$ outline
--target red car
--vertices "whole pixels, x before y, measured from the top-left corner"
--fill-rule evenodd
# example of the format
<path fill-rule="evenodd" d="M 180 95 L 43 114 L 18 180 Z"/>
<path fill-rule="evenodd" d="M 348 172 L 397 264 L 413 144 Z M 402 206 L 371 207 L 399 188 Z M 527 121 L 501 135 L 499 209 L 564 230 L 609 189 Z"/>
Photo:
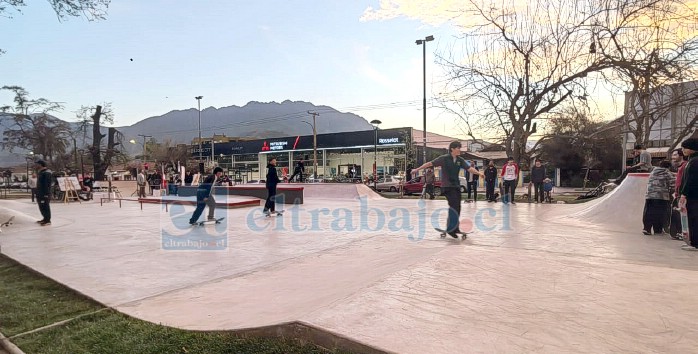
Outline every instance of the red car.
<path fill-rule="evenodd" d="M 415 194 L 421 194 L 423 189 L 423 184 L 424 184 L 423 180 L 424 176 L 418 176 L 404 184 L 404 194 L 408 195 Z M 434 194 L 437 196 L 441 194 L 441 184 L 438 180 L 434 182 Z"/>
<path fill-rule="evenodd" d="M 423 180 L 424 176 L 418 176 L 404 184 L 404 194 L 408 195 L 415 194 L 421 194 L 423 187 Z M 434 194 L 438 196 L 441 194 L 441 183 L 439 179 L 434 182 Z M 460 181 L 460 188 L 462 193 L 466 193 L 465 178 L 463 177 L 459 177 Z"/>

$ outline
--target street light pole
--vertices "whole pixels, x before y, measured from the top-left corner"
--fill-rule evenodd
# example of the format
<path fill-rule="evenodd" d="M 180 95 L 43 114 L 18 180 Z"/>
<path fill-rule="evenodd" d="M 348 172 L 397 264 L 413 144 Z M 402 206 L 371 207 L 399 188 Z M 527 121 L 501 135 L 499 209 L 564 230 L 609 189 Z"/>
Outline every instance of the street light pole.
<path fill-rule="evenodd" d="M 372 124 L 374 128 L 374 165 L 373 176 L 374 186 L 374 190 L 377 191 L 377 133 L 378 127 L 382 122 L 379 120 L 373 120 L 369 123 Z"/>
<path fill-rule="evenodd" d="M 198 104 L 198 135 L 199 157 L 199 168 L 201 169 L 202 154 L 201 127 L 201 115 L 200 100 L 204 97 L 202 96 L 196 96 L 195 99 L 197 100 Z M 202 176 L 204 171 L 200 171 L 198 172 L 202 174 Z"/>
<path fill-rule="evenodd" d="M 319 113 L 315 113 L 309 111 L 307 112 L 313 116 L 313 144 L 314 166 L 314 179 L 317 179 L 317 174 L 318 170 L 317 163 L 317 139 L 316 120 L 316 116 L 319 116 Z"/>
<path fill-rule="evenodd" d="M 147 162 L 146 147 L 146 138 L 152 138 L 152 136 L 140 134 L 138 134 L 138 136 L 143 137 L 143 154 L 142 152 L 143 162 L 145 163 Z"/>
<path fill-rule="evenodd" d="M 416 40 L 416 45 L 422 45 L 423 49 L 423 159 L 422 163 L 426 163 L 427 160 L 426 155 L 426 102 L 426 42 L 434 40 L 434 36 L 430 35 L 422 39 Z"/>

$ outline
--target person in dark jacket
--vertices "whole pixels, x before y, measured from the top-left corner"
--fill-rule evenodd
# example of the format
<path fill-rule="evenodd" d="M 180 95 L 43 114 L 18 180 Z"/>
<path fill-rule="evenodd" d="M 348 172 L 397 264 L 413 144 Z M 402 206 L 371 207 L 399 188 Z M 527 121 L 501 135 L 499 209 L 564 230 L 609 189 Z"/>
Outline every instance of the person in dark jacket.
<path fill-rule="evenodd" d="M 277 162 L 275 157 L 271 157 L 271 158 L 267 167 L 266 182 L 265 184 L 268 192 L 268 196 L 264 208 L 264 213 L 268 215 L 275 213 L 275 209 L 276 189 L 279 182 L 276 166 Z"/>
<path fill-rule="evenodd" d="M 488 166 L 484 172 L 485 176 L 486 192 L 486 198 L 488 202 L 496 202 L 495 186 L 497 179 L 497 175 L 498 171 L 494 164 L 494 161 L 490 160 Z"/>
<path fill-rule="evenodd" d="M 534 191 L 534 203 L 543 203 L 544 199 L 544 190 L 543 185 L 546 178 L 546 168 L 542 164 L 540 160 L 536 160 L 533 167 L 531 169 L 531 183 L 533 183 Z"/>
<path fill-rule="evenodd" d="M 687 211 L 689 236 L 689 244 L 681 248 L 688 251 L 698 251 L 698 138 L 690 138 L 681 143 L 683 154 L 689 159 L 685 167 L 679 191 L 679 205 L 685 205 Z"/>
<path fill-rule="evenodd" d="M 85 190 L 87 193 L 87 200 L 91 200 L 93 199 L 93 195 L 94 181 L 90 176 L 91 175 L 87 174 L 83 177 L 83 186 Z"/>
<path fill-rule="evenodd" d="M 197 206 L 189 222 L 192 225 L 196 224 L 206 206 L 210 207 L 209 208 L 208 220 L 215 220 L 214 212 L 215 210 L 215 199 L 213 198 L 212 189 L 217 180 L 223 174 L 223 170 L 220 166 L 213 169 L 213 173 L 205 178 L 202 184 L 199 185 L 197 191 Z"/>
<path fill-rule="evenodd" d="M 465 172 L 465 177 L 467 182 L 467 186 L 468 200 L 470 200 L 472 192 L 474 195 L 474 199 L 471 200 L 475 202 L 477 201 L 477 190 L 479 182 L 479 174 L 474 173 L 470 173 L 467 169 Z M 470 162 L 472 167 L 479 172 L 479 169 L 476 162 L 471 160 Z"/>
<path fill-rule="evenodd" d="M 299 176 L 300 183 L 303 183 L 303 175 L 305 171 L 304 164 L 302 160 L 299 160 L 296 165 L 294 169 L 294 172 L 288 180 L 289 183 L 294 180 L 295 176 Z"/>
<path fill-rule="evenodd" d="M 37 181 L 37 187 L 36 196 L 40 212 L 42 216 L 42 220 L 36 221 L 42 226 L 46 226 L 51 224 L 51 212 L 50 208 L 51 190 L 52 173 L 46 166 L 45 160 L 37 160 L 35 163 L 35 168 L 38 174 Z"/>

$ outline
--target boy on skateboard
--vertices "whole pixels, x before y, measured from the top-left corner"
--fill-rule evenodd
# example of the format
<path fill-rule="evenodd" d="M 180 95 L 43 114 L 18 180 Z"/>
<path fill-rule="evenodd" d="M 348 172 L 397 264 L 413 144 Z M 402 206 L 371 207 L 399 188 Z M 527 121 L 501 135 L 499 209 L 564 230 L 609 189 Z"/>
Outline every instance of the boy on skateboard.
<path fill-rule="evenodd" d="M 215 200 L 212 194 L 212 188 L 216 181 L 223 173 L 223 169 L 220 167 L 216 167 L 211 175 L 207 176 L 197 190 L 197 206 L 190 220 L 190 225 L 195 225 L 203 212 L 205 206 L 209 206 L 208 221 L 215 220 L 214 214 L 215 208 Z"/>
<path fill-rule="evenodd" d="M 441 167 L 441 189 L 447 200 L 449 205 L 449 211 L 446 232 L 454 238 L 458 238 L 458 233 L 463 234 L 459 229 L 459 221 L 461 205 L 461 193 L 459 177 L 460 169 L 464 169 L 473 174 L 476 174 L 484 178 L 484 174 L 474 168 L 460 156 L 461 143 L 458 141 L 452 141 L 449 146 L 449 154 L 443 155 L 438 157 L 431 162 L 427 162 L 410 172 L 414 174 L 420 170 L 433 167 Z"/>

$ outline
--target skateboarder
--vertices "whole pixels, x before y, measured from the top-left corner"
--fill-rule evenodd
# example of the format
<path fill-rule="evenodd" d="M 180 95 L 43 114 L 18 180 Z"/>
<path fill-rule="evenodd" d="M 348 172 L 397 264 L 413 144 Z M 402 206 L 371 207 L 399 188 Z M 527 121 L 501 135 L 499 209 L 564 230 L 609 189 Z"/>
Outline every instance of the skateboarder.
<path fill-rule="evenodd" d="M 46 166 L 45 160 L 37 160 L 35 163 L 35 168 L 38 174 L 37 181 L 37 186 L 36 197 L 40 211 L 42 216 L 42 220 L 36 222 L 43 226 L 51 225 L 51 213 L 50 209 L 51 189 L 52 173 Z"/>
<path fill-rule="evenodd" d="M 460 156 L 461 143 L 458 141 L 452 141 L 449 146 L 449 154 L 443 155 L 438 157 L 431 162 L 427 162 L 410 172 L 415 175 L 417 171 L 427 168 L 434 167 L 441 167 L 441 186 L 442 194 L 445 195 L 449 205 L 449 211 L 446 230 L 448 234 L 454 238 L 458 238 L 458 233 L 462 233 L 459 229 L 459 222 L 461 203 L 461 193 L 459 177 L 460 168 L 466 170 L 472 174 L 476 174 L 484 178 L 484 174 L 474 168 Z"/>
<path fill-rule="evenodd" d="M 692 251 L 698 251 L 698 159 L 698 138 L 690 138 L 682 142 L 683 153 L 688 159 L 682 178 L 681 185 L 679 192 L 679 205 L 685 205 L 688 218 L 689 244 L 682 247 L 683 250 Z"/>
<path fill-rule="evenodd" d="M 270 215 L 276 211 L 276 185 L 279 184 L 279 176 L 276 172 L 276 157 L 272 157 L 267 166 L 267 180 L 266 184 L 267 190 L 267 200 L 264 204 L 264 214 Z"/>
<path fill-rule="evenodd" d="M 303 175 L 305 171 L 303 160 L 299 160 L 296 165 L 294 169 L 294 172 L 288 180 L 289 184 L 293 181 L 296 176 L 299 176 L 300 183 L 303 183 Z"/>
<path fill-rule="evenodd" d="M 215 220 L 214 212 L 215 210 L 215 200 L 212 193 L 212 189 L 218 178 L 220 178 L 223 173 L 223 169 L 220 167 L 216 167 L 211 175 L 207 176 L 197 190 L 197 206 L 189 222 L 192 226 L 196 224 L 204 209 L 207 205 L 209 207 L 208 220 Z"/>

